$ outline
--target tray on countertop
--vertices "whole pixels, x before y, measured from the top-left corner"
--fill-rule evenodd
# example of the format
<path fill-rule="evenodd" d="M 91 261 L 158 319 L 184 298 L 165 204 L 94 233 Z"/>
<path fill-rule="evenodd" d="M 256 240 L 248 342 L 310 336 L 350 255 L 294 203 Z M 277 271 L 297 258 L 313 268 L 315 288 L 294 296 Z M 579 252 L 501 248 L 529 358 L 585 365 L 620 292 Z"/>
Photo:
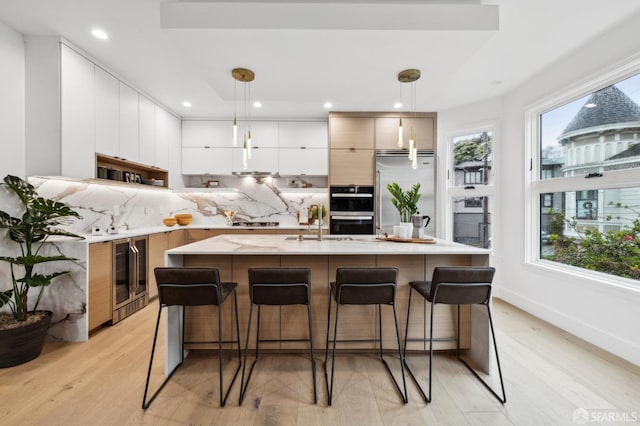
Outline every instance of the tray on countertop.
<path fill-rule="evenodd" d="M 435 244 L 437 242 L 432 238 L 419 239 L 417 238 L 403 238 L 392 236 L 380 236 L 376 237 L 377 240 L 394 242 L 411 243 L 431 244 Z"/>

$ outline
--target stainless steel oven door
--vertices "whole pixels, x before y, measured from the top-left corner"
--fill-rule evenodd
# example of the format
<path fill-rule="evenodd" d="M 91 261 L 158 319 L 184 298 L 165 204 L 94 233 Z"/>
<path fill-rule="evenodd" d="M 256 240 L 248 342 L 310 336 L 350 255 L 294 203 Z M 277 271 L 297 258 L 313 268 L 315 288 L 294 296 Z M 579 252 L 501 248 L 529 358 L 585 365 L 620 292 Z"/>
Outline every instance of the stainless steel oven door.
<path fill-rule="evenodd" d="M 374 211 L 374 190 L 373 186 L 330 186 L 330 212 L 337 214 L 343 212 L 370 212 Z"/>
<path fill-rule="evenodd" d="M 353 214 L 354 213 L 363 213 L 361 212 L 354 212 L 350 214 L 335 214 L 330 216 L 330 234 L 364 234 L 369 235 L 373 234 L 374 228 L 374 220 L 373 213 Z"/>

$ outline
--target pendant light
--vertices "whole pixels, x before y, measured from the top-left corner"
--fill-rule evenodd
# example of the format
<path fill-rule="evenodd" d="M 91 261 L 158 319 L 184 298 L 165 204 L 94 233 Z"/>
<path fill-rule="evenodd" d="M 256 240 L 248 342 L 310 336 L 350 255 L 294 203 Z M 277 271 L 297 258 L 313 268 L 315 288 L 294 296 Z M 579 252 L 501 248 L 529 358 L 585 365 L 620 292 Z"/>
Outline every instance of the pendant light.
<path fill-rule="evenodd" d="M 233 147 L 236 147 L 237 145 L 238 128 L 237 123 L 237 80 L 234 81 L 234 109 L 233 130 Z M 235 75 L 234 78 L 235 79 Z"/>
<path fill-rule="evenodd" d="M 402 149 L 404 145 L 403 136 L 403 129 L 402 114 L 402 110 L 400 109 L 400 114 L 398 130 L 398 140 L 397 144 L 398 148 Z M 402 107 L 402 83 L 400 83 L 400 97 L 399 108 L 403 108 Z"/>
<path fill-rule="evenodd" d="M 413 117 L 415 120 L 415 111 L 416 93 L 415 82 L 420 78 L 421 74 L 420 70 L 416 69 L 407 69 L 398 73 L 398 81 L 401 83 L 411 83 L 411 109 L 413 113 Z M 408 158 L 411 162 L 413 170 L 417 168 L 417 146 L 412 125 L 410 127 L 410 133 Z M 400 118 L 398 146 L 400 146 L 401 142 L 402 122 L 401 118 Z"/>
<path fill-rule="evenodd" d="M 247 131 L 243 139 L 243 169 L 246 170 L 248 166 L 247 160 L 251 158 L 251 142 L 250 119 L 247 109 L 250 101 L 250 83 L 254 80 L 255 76 L 254 72 L 246 68 L 234 68 L 232 71 L 232 76 L 235 80 L 236 87 L 238 82 L 246 83 L 243 88 L 244 112 L 248 122 Z M 236 106 L 237 100 L 236 96 L 237 92 L 234 87 L 234 110 L 233 133 L 233 145 L 237 146 L 237 123 Z"/>

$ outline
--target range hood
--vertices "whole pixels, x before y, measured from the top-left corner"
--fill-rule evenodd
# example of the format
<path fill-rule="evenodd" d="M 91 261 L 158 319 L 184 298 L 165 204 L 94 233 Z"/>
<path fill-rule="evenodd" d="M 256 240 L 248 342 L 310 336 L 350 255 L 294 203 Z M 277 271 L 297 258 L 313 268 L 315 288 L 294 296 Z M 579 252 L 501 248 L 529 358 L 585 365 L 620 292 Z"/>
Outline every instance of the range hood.
<path fill-rule="evenodd" d="M 280 176 L 278 172 L 253 171 L 244 171 L 242 172 L 232 172 L 232 175 L 240 177 L 244 177 L 246 176 L 258 178 L 263 178 L 270 177 L 279 178 Z"/>

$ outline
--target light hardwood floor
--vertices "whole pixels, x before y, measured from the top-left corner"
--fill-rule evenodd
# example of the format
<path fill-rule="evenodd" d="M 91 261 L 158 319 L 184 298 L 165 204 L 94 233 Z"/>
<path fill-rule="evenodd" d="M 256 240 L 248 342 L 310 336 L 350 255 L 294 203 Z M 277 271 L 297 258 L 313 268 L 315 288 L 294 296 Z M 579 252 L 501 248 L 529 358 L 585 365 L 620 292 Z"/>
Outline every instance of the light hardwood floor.
<path fill-rule="evenodd" d="M 503 407 L 470 375 L 463 365 L 447 354 L 436 355 L 434 364 L 433 403 L 425 405 L 408 377 L 409 401 L 405 406 L 401 403 L 383 367 L 375 357 L 346 354 L 337 357 L 333 407 L 327 407 L 325 385 L 321 362 L 323 355 L 317 354 L 319 403 L 313 406 L 309 359 L 303 355 L 266 355 L 257 364 L 243 407 L 238 406 L 239 378 L 224 409 L 218 408 L 217 360 L 207 353 L 191 355 L 146 412 L 140 408 L 157 306 L 157 302 L 126 320 L 93 335 L 87 344 L 47 343 L 40 358 L 21 366 L 0 370 L 0 424 L 5 425 L 207 425 L 433 425 L 559 425 L 586 424 L 573 421 L 574 412 L 582 407 L 589 416 L 587 424 L 628 424 L 625 420 L 640 422 L 640 368 L 607 353 L 500 300 L 495 300 L 494 313 L 508 401 Z M 420 377 L 426 378 L 426 359 L 413 355 L 409 361 Z M 162 380 L 159 367 L 153 374 L 154 386 Z"/>

